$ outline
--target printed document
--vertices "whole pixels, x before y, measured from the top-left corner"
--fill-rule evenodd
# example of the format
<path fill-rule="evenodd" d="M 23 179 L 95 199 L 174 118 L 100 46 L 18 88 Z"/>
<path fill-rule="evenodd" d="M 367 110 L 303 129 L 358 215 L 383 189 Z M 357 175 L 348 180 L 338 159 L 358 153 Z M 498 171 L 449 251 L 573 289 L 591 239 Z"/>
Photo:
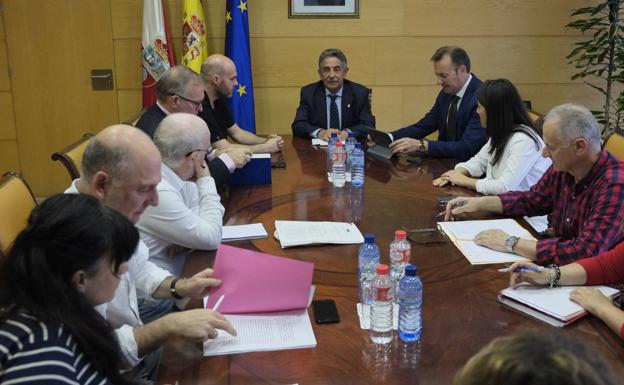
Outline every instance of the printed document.
<path fill-rule="evenodd" d="M 442 222 L 438 222 L 438 228 L 446 234 L 449 238 L 464 255 L 468 259 L 471 264 L 485 264 L 504 263 L 529 260 L 514 254 L 496 251 L 476 244 L 473 240 L 476 235 L 483 230 L 492 229 L 499 229 L 510 235 L 517 236 L 526 239 L 535 239 L 529 232 L 512 219 L 498 219 L 496 220 L 480 220 L 464 221 Z"/>
<path fill-rule="evenodd" d="M 295 311 L 246 315 L 225 315 L 237 331 L 237 336 L 233 337 L 224 331 L 219 331 L 219 335 L 216 339 L 206 341 L 203 347 L 205 356 L 210 356 L 261 351 L 269 351 L 315 347 L 317 343 L 313 331 L 307 309 L 303 309 Z"/>
<path fill-rule="evenodd" d="M 251 239 L 268 238 L 268 234 L 264 226 L 260 223 L 253 223 L 255 224 L 237 225 L 223 226 L 222 235 L 222 242 L 228 242 L 240 240 Z"/>
<path fill-rule="evenodd" d="M 336 222 L 295 221 L 282 221 L 276 220 L 275 225 L 276 229 L 275 236 L 280 242 L 282 248 L 305 245 L 320 244 L 359 244 L 364 242 L 364 238 L 356 225 L 352 223 Z"/>

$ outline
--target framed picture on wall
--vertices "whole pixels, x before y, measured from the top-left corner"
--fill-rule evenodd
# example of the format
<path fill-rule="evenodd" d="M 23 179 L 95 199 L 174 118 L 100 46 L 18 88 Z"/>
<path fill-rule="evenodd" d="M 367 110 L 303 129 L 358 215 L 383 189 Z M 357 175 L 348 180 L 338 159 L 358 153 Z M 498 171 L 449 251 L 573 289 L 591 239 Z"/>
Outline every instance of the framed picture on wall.
<path fill-rule="evenodd" d="M 359 18 L 359 0 L 289 0 L 289 18 Z"/>

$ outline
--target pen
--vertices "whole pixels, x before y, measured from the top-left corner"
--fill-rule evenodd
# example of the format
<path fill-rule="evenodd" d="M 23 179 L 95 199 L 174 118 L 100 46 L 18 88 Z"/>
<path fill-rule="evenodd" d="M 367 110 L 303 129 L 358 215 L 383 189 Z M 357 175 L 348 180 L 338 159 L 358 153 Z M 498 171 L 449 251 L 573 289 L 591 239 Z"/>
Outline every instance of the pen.
<path fill-rule="evenodd" d="M 215 304 L 212 309 L 214 311 L 218 311 L 218 309 L 222 302 L 224 298 L 224 294 L 222 294 Z"/>
<path fill-rule="evenodd" d="M 453 205 L 451 209 L 451 210 L 458 207 L 464 206 L 467 202 L 468 201 L 463 201 Z M 446 214 L 446 210 L 444 210 L 436 214 L 436 218 Z"/>
<path fill-rule="evenodd" d="M 499 272 L 504 273 L 514 272 L 514 273 L 522 271 L 543 271 L 545 268 L 541 266 L 522 266 L 512 270 L 509 268 L 503 268 L 498 270 Z"/>

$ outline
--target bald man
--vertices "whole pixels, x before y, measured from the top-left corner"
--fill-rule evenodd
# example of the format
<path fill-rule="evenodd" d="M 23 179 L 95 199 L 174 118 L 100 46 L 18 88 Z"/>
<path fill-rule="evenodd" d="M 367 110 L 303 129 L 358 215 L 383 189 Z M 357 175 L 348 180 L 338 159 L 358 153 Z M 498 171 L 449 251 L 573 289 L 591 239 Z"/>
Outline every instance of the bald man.
<path fill-rule="evenodd" d="M 196 115 L 184 113 L 173 113 L 164 118 L 154 133 L 153 140 L 162 157 L 161 170 L 161 180 L 157 187 L 159 198 L 159 206 L 151 206 L 146 209 L 137 225 L 141 233 L 141 238 L 149 248 L 150 260 L 176 276 L 180 275 L 189 249 L 216 250 L 221 241 L 223 208 L 215 184 L 205 161 L 205 155 L 211 151 L 210 132 L 205 122 Z M 173 299 L 153 300 L 148 298 L 138 300 L 141 317 L 144 322 L 150 322 L 171 311 L 174 305 Z"/>
<path fill-rule="evenodd" d="M 203 104 L 199 116 L 206 121 L 211 133 L 213 146 L 217 149 L 222 150 L 235 147 L 241 147 L 248 148 L 255 153 L 272 153 L 280 151 L 284 145 L 284 141 L 280 136 L 273 134 L 266 138 L 258 136 L 242 129 L 235 123 L 226 104 L 227 100 L 232 96 L 234 87 L 237 83 L 237 72 L 234 62 L 225 56 L 218 54 L 213 54 L 204 60 L 201 67 L 201 75 L 203 79 L 205 94 Z M 228 136 L 233 139 L 235 143 L 227 141 Z"/>
<path fill-rule="evenodd" d="M 115 330 L 126 363 L 131 369 L 127 375 L 134 379 L 153 380 L 157 366 L 160 346 L 172 337 L 180 337 L 196 341 L 217 337 L 217 327 L 235 335 L 235 331 L 229 322 L 219 313 L 203 309 L 174 313 L 144 325 L 139 316 L 137 295 L 159 299 L 178 297 L 203 298 L 210 287 L 218 285 L 220 281 L 212 278 L 212 269 L 207 269 L 188 279 L 178 280 L 169 272 L 148 261 L 148 248 L 141 240 L 136 251 L 130 259 L 128 272 L 121 276 L 119 285 L 112 301 L 97 308 Z M 65 193 L 81 193 L 93 196 L 109 207 L 118 211 L 136 224 L 147 207 L 158 205 L 159 200 L 156 188 L 161 179 L 161 158 L 157 148 L 146 134 L 136 128 L 126 125 L 116 125 L 106 128 L 96 135 L 85 151 L 82 161 L 82 177 L 74 181 Z"/>

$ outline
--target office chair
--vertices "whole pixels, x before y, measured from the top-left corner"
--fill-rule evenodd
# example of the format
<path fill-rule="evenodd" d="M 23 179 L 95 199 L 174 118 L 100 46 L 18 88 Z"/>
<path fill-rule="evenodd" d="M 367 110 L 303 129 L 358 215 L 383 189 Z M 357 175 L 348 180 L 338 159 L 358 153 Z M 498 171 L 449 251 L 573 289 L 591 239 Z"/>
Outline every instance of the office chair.
<path fill-rule="evenodd" d="M 7 172 L 0 179 L 0 219 L 0 250 L 5 255 L 21 230 L 26 226 L 28 218 L 33 208 L 37 205 L 33 194 L 27 183 L 18 173 L 12 172 Z"/>
<path fill-rule="evenodd" d="M 603 147 L 608 151 L 619 159 L 624 161 L 624 135 L 619 132 L 612 132 L 606 139 Z"/>
<path fill-rule="evenodd" d="M 80 177 L 80 169 L 82 157 L 85 150 L 93 137 L 93 134 L 87 133 L 81 139 L 58 152 L 56 152 L 50 157 L 54 161 L 60 161 L 66 168 L 72 181 Z"/>

